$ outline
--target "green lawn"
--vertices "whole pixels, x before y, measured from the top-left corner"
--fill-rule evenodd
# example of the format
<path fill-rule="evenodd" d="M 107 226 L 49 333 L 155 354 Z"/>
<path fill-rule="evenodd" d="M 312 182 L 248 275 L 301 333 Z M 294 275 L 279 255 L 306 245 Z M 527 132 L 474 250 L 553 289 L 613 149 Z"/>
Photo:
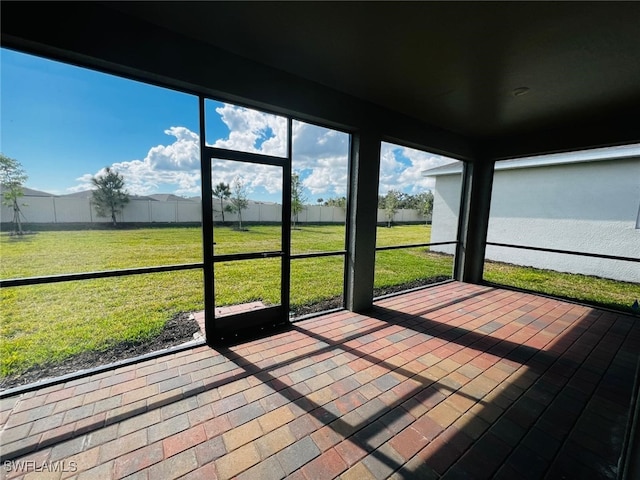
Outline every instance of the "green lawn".
<path fill-rule="evenodd" d="M 0 376 L 14 375 L 36 366 L 59 361 L 84 351 L 99 350 L 124 341 L 145 339 L 157 334 L 171 317 L 181 312 L 203 309 L 202 271 L 192 270 L 8 288 L 0 290 Z M 200 262 L 202 257 L 201 230 L 189 227 L 107 230 L 43 231 L 20 238 L 0 234 L 0 277 L 11 278 Z M 626 309 L 634 295 L 640 297 L 639 286 L 581 276 L 543 272 L 537 270 L 487 263 L 486 278 L 497 283 L 600 303 L 620 309 Z M 221 306 L 260 300 L 268 304 L 278 303 L 280 293 L 280 260 L 272 258 L 215 264 L 215 285 L 216 305 Z M 382 288 L 411 283 L 421 279 L 452 276 L 452 256 L 429 252 L 425 247 L 377 252 L 374 287 Z M 291 303 L 294 308 L 342 295 L 344 257 L 339 256 L 292 260 L 291 267 Z M 216 254 L 282 249 L 278 226 L 253 225 L 241 232 L 228 227 L 220 227 L 215 229 Z M 305 226 L 292 231 L 292 253 L 344 250 L 345 226 Z M 430 227 L 423 225 L 378 227 L 377 246 L 425 243 L 430 239 Z"/>
<path fill-rule="evenodd" d="M 83 351 L 103 349 L 123 341 L 148 338 L 158 333 L 166 321 L 179 312 L 203 310 L 202 271 L 192 270 L 9 288 L 3 288 L 0 294 L 2 321 L 0 325 L 0 376 L 12 375 L 38 365 L 56 362 Z M 201 230 L 195 227 L 43 231 L 22 237 L 0 235 L 0 275 L 3 279 L 198 262 L 202 259 Z M 268 304 L 278 303 L 280 293 L 280 261 L 276 259 L 261 259 L 215 264 L 215 295 L 218 306 L 261 300 Z M 342 295 L 344 257 L 340 256 L 294 260 L 291 267 L 291 305 L 295 307 Z M 214 234 L 216 254 L 282 249 L 278 226 L 251 225 L 247 231 L 237 231 L 229 227 L 217 227 Z M 292 253 L 344 250 L 345 226 L 305 226 L 292 231 Z M 429 254 L 423 252 L 383 252 L 389 264 L 383 266 L 381 275 L 376 274 L 376 286 L 403 282 L 430 273 L 428 269 L 415 263 Z M 427 242 L 431 228 L 423 226 L 404 226 L 378 230 L 381 244 Z"/>
<path fill-rule="evenodd" d="M 597 305 L 632 313 L 631 307 L 636 299 L 640 302 L 640 284 L 624 282 L 584 275 L 565 273 L 528 267 L 522 267 L 498 262 L 486 261 L 484 269 L 484 279 L 489 282 L 547 294 L 553 296 L 581 301 L 585 303 Z"/>

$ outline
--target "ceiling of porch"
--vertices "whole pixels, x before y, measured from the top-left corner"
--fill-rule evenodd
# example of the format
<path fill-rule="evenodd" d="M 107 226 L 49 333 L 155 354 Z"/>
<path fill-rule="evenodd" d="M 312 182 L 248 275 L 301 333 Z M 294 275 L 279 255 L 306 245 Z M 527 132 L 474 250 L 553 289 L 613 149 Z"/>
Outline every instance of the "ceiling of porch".
<path fill-rule="evenodd" d="M 19 39 L 21 46 L 58 43 L 58 49 L 68 48 L 74 40 L 78 45 L 96 43 L 109 55 L 139 55 L 144 61 L 174 63 L 197 72 L 204 60 L 188 46 L 212 49 L 210 59 L 218 52 L 261 69 L 264 78 L 293 80 L 300 91 L 319 88 L 336 96 L 317 99 L 317 103 L 341 105 L 345 96 L 410 120 L 471 145 L 474 158 L 502 158 L 640 142 L 640 131 L 635 127 L 640 106 L 640 28 L 640 2 L 170 2 L 20 2 L 4 1 L 3 6 L 3 42 Z M 280 95 L 291 95 L 296 88 L 285 82 L 280 85 Z M 153 43 L 164 32 L 168 41 L 161 46 Z M 78 22 L 64 21 L 75 13 Z"/>
<path fill-rule="evenodd" d="M 640 28 L 640 3 L 632 2 L 193 2 L 186 8 L 178 2 L 107 2 L 113 7 L 171 30 L 260 63 L 265 64 L 463 136 L 487 142 L 512 141 L 533 136 L 543 143 L 543 138 L 561 130 L 567 136 L 583 136 L 584 129 L 600 131 L 595 140 L 601 144 L 624 142 L 624 133 L 640 109 Z M 586 137 L 581 140 L 587 147 L 595 139 Z"/>

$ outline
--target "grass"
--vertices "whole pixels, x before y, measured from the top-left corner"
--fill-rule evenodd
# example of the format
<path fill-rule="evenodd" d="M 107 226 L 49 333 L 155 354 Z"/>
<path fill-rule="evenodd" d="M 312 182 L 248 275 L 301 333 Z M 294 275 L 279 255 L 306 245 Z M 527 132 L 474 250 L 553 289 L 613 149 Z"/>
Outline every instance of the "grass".
<path fill-rule="evenodd" d="M 584 303 L 632 313 L 631 307 L 636 299 L 640 302 L 640 284 L 618 281 L 585 275 L 565 273 L 529 267 L 523 267 L 499 262 L 487 261 L 484 267 L 484 280 L 493 283 L 541 293 L 562 298 L 580 301 Z"/>
<path fill-rule="evenodd" d="M 0 268 L 0 278 L 15 278 L 59 274 L 97 271 L 185 263 L 196 263 L 202 261 L 202 234 L 199 228 L 147 228 L 141 229 L 122 230 L 44 231 L 22 237 L 6 235 L 0 235 L 0 250 L 2 257 Z"/>
<path fill-rule="evenodd" d="M 201 310 L 203 306 L 202 271 L 192 270 L 9 288 L 0 290 L 0 376 L 14 375 L 48 363 L 55 363 L 84 351 L 102 350 L 126 340 L 139 340 L 155 336 L 167 321 L 180 312 Z M 107 230 L 42 231 L 22 238 L 0 234 L 0 277 L 13 278 L 184 263 L 202 262 L 201 230 L 196 227 L 167 227 Z M 628 308 L 630 299 L 640 296 L 639 285 L 499 264 L 487 263 L 485 278 L 491 282 L 598 303 L 620 309 Z M 268 259 L 215 263 L 215 298 L 218 306 L 261 300 L 268 304 L 280 303 L 280 259 Z M 374 286 L 380 288 L 411 283 L 418 279 L 451 276 L 453 257 L 432 252 L 425 248 L 377 251 Z M 292 260 L 291 266 L 291 303 L 293 307 L 342 296 L 344 256 Z M 282 249 L 278 226 L 252 225 L 248 231 L 240 232 L 226 226 L 215 229 L 216 254 Z M 344 225 L 308 226 L 292 231 L 292 253 L 344 250 L 345 234 Z M 430 227 L 423 225 L 378 227 L 377 246 L 424 243 L 430 240 Z"/>
<path fill-rule="evenodd" d="M 0 328 L 0 376 L 14 375 L 36 366 L 58 362 L 83 351 L 102 350 L 123 341 L 149 338 L 157 334 L 168 319 L 181 312 L 203 310 L 202 271 L 192 270 L 9 288 L 0 290 L 1 323 Z M 0 234 L 0 276 L 5 279 L 185 263 L 202 262 L 202 231 L 196 227 L 155 228 L 43 231 L 21 237 Z M 280 259 L 260 259 L 237 262 L 215 263 L 215 287 L 216 305 L 221 306 L 260 300 L 274 305 L 280 301 Z M 291 267 L 291 306 L 303 305 L 342 295 L 344 257 L 338 256 L 295 260 Z M 215 254 L 223 254 L 282 249 L 278 226 L 253 225 L 246 231 L 237 231 L 228 226 L 215 229 Z M 328 225 L 324 226 L 306 226 L 292 231 L 292 252 L 296 253 L 343 250 L 345 242 L 345 226 Z M 398 238 L 404 238 L 404 243 L 426 242 L 431 230 L 423 226 L 380 229 L 380 240 L 398 244 Z M 398 282 L 407 276 L 395 251 L 393 264 L 386 268 L 381 283 L 393 283 L 393 269 L 403 273 Z"/>
<path fill-rule="evenodd" d="M 126 340 L 138 340 L 156 336 L 170 318 L 182 311 L 190 311 L 203 308 L 201 283 L 203 275 L 198 271 L 161 273 L 126 277 L 9 288 L 3 288 L 0 292 L 0 304 L 3 318 L 0 328 L 0 363 L 2 376 L 16 374 L 37 366 L 58 362 L 76 354 L 86 351 L 102 350 Z"/>

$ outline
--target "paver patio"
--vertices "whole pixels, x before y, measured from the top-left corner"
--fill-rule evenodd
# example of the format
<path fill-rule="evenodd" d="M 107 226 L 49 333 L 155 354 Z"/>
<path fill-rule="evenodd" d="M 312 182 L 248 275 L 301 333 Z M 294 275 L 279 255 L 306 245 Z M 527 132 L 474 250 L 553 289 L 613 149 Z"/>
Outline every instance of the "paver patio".
<path fill-rule="evenodd" d="M 3 478 L 270 479 L 477 478 L 615 478 L 629 416 L 631 395 L 640 349 L 640 320 L 634 317 L 529 294 L 457 282 L 453 282 L 380 300 L 366 315 L 343 311 L 295 323 L 289 331 L 235 346 L 215 349 L 203 346 L 2 399 L 0 409 Z"/>

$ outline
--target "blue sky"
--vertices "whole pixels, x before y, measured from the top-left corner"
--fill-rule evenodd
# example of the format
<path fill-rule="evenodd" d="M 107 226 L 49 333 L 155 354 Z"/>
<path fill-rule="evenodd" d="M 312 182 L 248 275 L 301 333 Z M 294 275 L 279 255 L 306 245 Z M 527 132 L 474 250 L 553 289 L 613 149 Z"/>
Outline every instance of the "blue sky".
<path fill-rule="evenodd" d="M 26 186 L 59 195 L 90 189 L 90 178 L 109 166 L 123 174 L 129 192 L 134 194 L 173 193 L 186 196 L 200 196 L 198 98 L 191 95 L 0 48 L 0 150 L 6 155 L 19 161 L 29 177 Z M 308 202 L 346 195 L 348 134 L 299 122 L 294 122 L 293 135 L 294 154 L 293 167 L 301 176 Z M 206 100 L 206 144 L 226 148 L 277 155 L 286 153 L 286 122 L 284 118 L 232 105 Z M 385 194 L 390 188 L 416 194 L 431 186 L 433 180 L 421 177 L 420 171 L 453 161 L 444 157 L 384 143 L 381 152 L 380 192 Z M 227 162 L 214 162 L 214 183 L 242 178 L 253 200 L 280 201 L 280 176 L 279 169 Z"/>

